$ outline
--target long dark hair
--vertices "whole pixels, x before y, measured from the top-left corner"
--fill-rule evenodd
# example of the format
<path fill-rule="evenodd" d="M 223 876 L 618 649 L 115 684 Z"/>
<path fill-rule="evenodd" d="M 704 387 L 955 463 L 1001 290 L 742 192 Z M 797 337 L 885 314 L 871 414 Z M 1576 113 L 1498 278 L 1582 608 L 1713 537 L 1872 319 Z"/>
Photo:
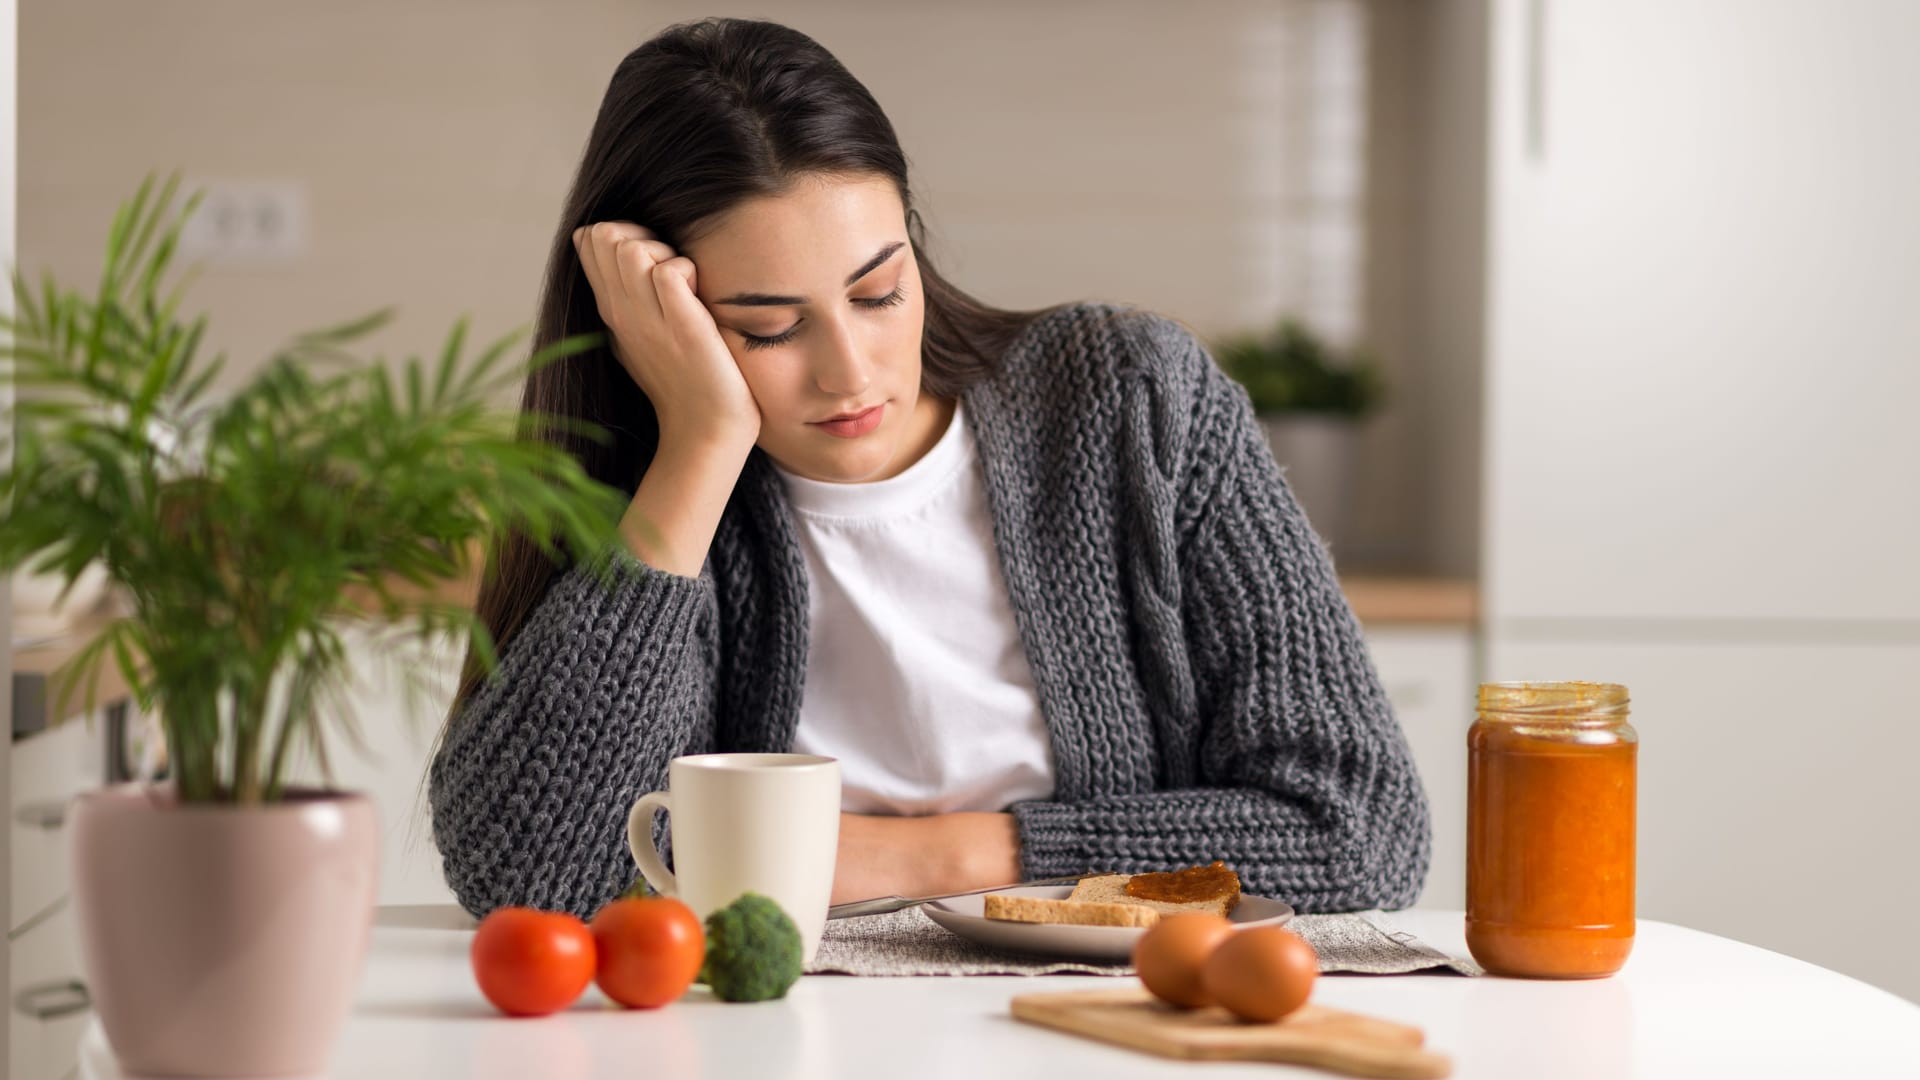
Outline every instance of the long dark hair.
<path fill-rule="evenodd" d="M 605 328 L 570 236 L 576 227 L 604 220 L 634 220 L 677 249 L 704 224 L 748 199 L 781 194 L 805 176 L 886 177 L 897 186 L 924 292 L 923 391 L 949 397 L 990 374 L 1007 346 L 1045 310 L 1009 311 L 982 304 L 947 281 L 933 267 L 907 180 L 907 162 L 891 124 L 870 92 L 821 45 L 797 30 L 767 21 L 712 18 L 674 25 L 630 52 L 612 75 L 551 245 L 532 348 Z M 608 443 L 549 428 L 534 436 L 566 447 L 600 482 L 632 493 L 653 456 L 659 432 L 653 407 L 608 349 L 602 346 L 530 373 L 522 400 L 523 413 L 586 420 L 612 434 Z M 493 548 L 476 609 L 501 653 L 569 560 L 551 560 L 523 534 L 508 534 Z M 482 676 L 471 649 L 448 718 L 450 725 Z"/>

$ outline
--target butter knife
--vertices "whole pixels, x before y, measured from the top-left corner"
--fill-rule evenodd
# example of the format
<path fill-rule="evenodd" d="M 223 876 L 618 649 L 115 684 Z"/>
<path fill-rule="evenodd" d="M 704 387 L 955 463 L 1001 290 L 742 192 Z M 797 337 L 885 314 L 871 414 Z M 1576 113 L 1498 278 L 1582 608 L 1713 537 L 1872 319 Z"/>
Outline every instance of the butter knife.
<path fill-rule="evenodd" d="M 1095 873 L 1089 873 L 1000 885 L 962 892 L 935 896 L 908 898 L 895 895 L 849 902 L 828 907 L 828 920 L 893 912 L 935 901 L 1001 891 L 1007 889 L 1031 886 L 1075 885 L 1085 877 L 1102 875 Z"/>

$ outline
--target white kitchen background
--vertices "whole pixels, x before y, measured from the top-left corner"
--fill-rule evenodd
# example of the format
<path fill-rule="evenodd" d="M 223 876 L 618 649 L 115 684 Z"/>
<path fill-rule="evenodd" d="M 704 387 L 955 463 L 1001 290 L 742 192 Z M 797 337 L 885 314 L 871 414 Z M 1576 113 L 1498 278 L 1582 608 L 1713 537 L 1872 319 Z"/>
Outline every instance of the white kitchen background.
<path fill-rule="evenodd" d="M 1086 297 L 1137 303 L 1221 335 L 1294 311 L 1339 341 L 1371 344 L 1385 363 L 1393 400 L 1364 433 L 1353 535 L 1336 553 L 1342 571 L 1475 579 L 1478 621 L 1374 622 L 1367 631 L 1436 803 L 1436 864 L 1424 904 L 1462 904 L 1466 729 L 1480 679 L 1583 678 L 1627 683 L 1642 736 L 1640 913 L 1718 932 L 1830 966 L 1920 1001 L 1920 948 L 1904 922 L 1919 907 L 1920 715 L 1912 685 L 1920 666 L 1920 425 L 1920 128 L 1912 124 L 1920 5 L 1884 0 L 1221 0 L 1209 3 L 807 0 L 752 8 L 816 36 L 871 88 L 899 130 L 943 269 L 986 299 L 1018 307 Z M 398 303 L 402 316 L 379 340 L 389 354 L 428 350 L 462 312 L 494 334 L 527 323 L 561 199 L 608 75 L 624 52 L 667 23 L 720 12 L 688 3 L 338 2 L 331 4 L 19 0 L 18 262 L 82 281 L 96 272 L 108 214 L 149 169 L 171 169 L 285 213 L 241 254 L 210 263 L 193 291 L 239 378 L 287 333 Z M 393 672 L 370 671 L 354 694 L 373 757 L 337 756 L 341 781 L 374 791 L 389 824 L 382 899 L 417 904 L 448 899 L 415 797 L 455 659 L 447 653 L 416 671 L 437 692 L 409 723 Z"/>

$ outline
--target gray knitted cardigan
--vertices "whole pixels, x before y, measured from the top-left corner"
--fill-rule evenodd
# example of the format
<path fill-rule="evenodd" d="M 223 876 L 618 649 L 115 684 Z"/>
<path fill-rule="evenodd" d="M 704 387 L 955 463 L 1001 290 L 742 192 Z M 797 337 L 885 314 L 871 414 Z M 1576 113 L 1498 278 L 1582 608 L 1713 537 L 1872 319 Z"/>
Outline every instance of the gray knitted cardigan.
<path fill-rule="evenodd" d="M 1242 391 L 1179 323 L 1134 309 L 1086 302 L 1043 314 L 1003 355 L 1001 371 L 963 395 L 986 481 L 998 554 L 1057 760 L 1054 798 L 1014 804 L 1023 874 L 1043 878 L 1093 869 L 1141 873 L 1224 859 L 1251 893 L 1284 899 L 1304 912 L 1407 906 L 1418 896 L 1429 862 L 1430 827 L 1425 795 L 1329 558 L 1283 481 Z M 430 765 L 431 822 L 449 886 L 470 913 L 519 904 L 590 915 L 636 876 L 624 839 L 627 808 L 641 794 L 664 787 L 672 757 L 712 751 L 789 751 L 800 709 L 808 635 L 805 567 L 778 477 L 758 449 L 749 456 L 698 579 L 652 571 L 621 551 L 614 559 L 612 587 L 578 566 L 560 575 L 503 652 L 499 676 L 471 695 Z M 663 821 L 656 821 L 656 844 L 670 850 Z"/>

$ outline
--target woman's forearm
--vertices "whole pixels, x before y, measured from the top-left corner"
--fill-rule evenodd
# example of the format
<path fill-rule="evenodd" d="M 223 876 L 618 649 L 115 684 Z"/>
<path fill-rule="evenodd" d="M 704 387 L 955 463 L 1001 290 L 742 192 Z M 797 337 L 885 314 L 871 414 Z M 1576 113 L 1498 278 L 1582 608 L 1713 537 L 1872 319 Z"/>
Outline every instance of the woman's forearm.
<path fill-rule="evenodd" d="M 934 892 L 956 892 L 994 885 L 1013 884 L 1022 880 L 1017 822 L 1011 813 L 964 812 L 940 815 L 929 820 L 940 834 L 932 850 L 945 852 L 944 869 L 936 869 L 936 879 L 941 882 Z"/>
<path fill-rule="evenodd" d="M 843 813 L 832 904 L 888 895 L 929 896 L 1015 883 L 1021 879 L 1018 831 L 1011 813 L 965 812 L 919 817 L 900 817 Z"/>
<path fill-rule="evenodd" d="M 620 522 L 622 537 L 633 555 L 648 566 L 684 577 L 698 577 L 726 506 L 753 445 L 752 439 L 717 434 L 695 439 L 669 439 L 663 436 L 660 447 Z"/>
<path fill-rule="evenodd" d="M 1222 860 L 1239 876 L 1244 892 L 1283 900 L 1308 913 L 1406 907 L 1417 899 L 1430 861 L 1430 829 L 1426 800 L 1412 769 L 1395 761 L 1369 777 L 1344 776 L 1315 779 L 1306 790 L 1286 791 L 1286 774 L 1277 774 L 1263 786 L 1220 786 L 1100 796 L 1072 803 L 1035 801 L 1016 804 L 1025 873 L 1038 878 L 1098 871 L 1131 874 L 1170 870 Z M 1376 756 L 1391 759 L 1397 752 L 1383 749 Z"/>
<path fill-rule="evenodd" d="M 616 560 L 610 583 L 577 565 L 558 577 L 501 654 L 498 675 L 482 682 L 453 720 L 428 769 L 431 824 L 447 883 L 465 909 L 478 917 L 507 904 L 566 911 L 588 918 L 631 879 L 635 867 L 623 833 L 590 826 L 625 817 L 632 792 L 663 788 L 671 758 L 712 742 L 714 671 L 700 642 L 700 626 L 711 623 L 714 589 L 707 581 L 651 571 L 628 560 Z"/>

